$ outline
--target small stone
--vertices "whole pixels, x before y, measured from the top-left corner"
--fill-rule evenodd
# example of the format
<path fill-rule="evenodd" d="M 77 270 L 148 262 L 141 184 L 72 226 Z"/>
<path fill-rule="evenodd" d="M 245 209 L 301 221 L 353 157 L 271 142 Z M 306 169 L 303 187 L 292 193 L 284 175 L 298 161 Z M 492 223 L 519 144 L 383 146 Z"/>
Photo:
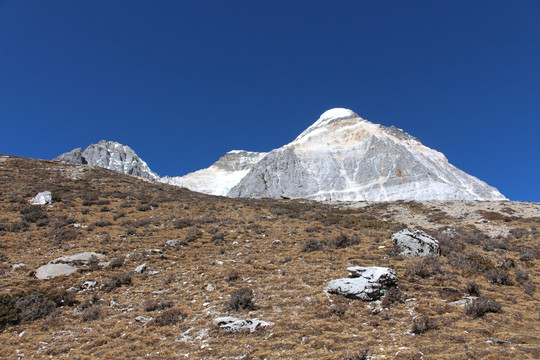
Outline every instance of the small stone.
<path fill-rule="evenodd" d="M 134 271 L 135 273 L 139 273 L 139 274 L 145 271 L 147 266 L 145 262 L 144 264 L 142 264 L 136 267 Z"/>
<path fill-rule="evenodd" d="M 68 275 L 76 271 L 78 267 L 67 264 L 60 263 L 58 264 L 47 264 L 40 267 L 36 270 L 35 274 L 36 278 L 42 280 L 46 280 L 54 278 L 58 276 Z"/>
<path fill-rule="evenodd" d="M 273 325 L 273 323 L 260 320 L 256 319 L 244 319 L 232 317 L 222 317 L 214 319 L 214 323 L 218 326 L 228 332 L 237 332 L 248 328 L 250 332 L 253 332 L 259 328 L 268 326 Z"/>

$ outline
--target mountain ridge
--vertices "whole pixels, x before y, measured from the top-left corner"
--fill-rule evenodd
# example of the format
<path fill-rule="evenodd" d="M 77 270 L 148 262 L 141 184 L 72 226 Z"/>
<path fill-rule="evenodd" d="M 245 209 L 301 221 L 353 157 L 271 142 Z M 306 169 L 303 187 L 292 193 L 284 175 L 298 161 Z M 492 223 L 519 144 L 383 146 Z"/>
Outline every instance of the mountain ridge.
<path fill-rule="evenodd" d="M 103 167 L 186 188 L 208 194 L 235 197 L 305 198 L 315 200 L 347 201 L 440 200 L 507 200 L 497 189 L 453 166 L 442 153 L 423 145 L 418 139 L 401 129 L 375 124 L 359 116 L 352 110 L 341 108 L 326 110 L 314 123 L 301 133 L 290 143 L 266 153 L 237 150 L 230 151 L 209 167 L 181 176 L 159 176 L 127 146 L 114 142 L 101 141 L 97 144 L 91 145 L 82 153 L 79 147 L 54 159 L 78 163 L 86 161 L 91 165 Z"/>

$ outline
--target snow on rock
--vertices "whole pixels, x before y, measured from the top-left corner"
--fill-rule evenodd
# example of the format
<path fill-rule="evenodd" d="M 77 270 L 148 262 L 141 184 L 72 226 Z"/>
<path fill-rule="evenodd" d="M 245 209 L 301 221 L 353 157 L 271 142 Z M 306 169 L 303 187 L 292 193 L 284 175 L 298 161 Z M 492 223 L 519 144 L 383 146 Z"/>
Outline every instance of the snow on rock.
<path fill-rule="evenodd" d="M 268 326 L 273 325 L 273 323 L 260 320 L 256 319 L 244 319 L 232 317 L 221 317 L 215 319 L 214 322 L 218 326 L 228 332 L 236 332 L 241 331 L 247 329 L 251 332 L 253 332 L 259 328 Z"/>
<path fill-rule="evenodd" d="M 386 292 L 389 288 L 397 285 L 397 277 L 393 269 L 382 267 L 366 267 L 357 266 L 346 268 L 350 272 L 351 277 L 331 280 L 327 287 L 327 292 L 333 294 L 339 294 L 351 298 L 360 299 L 366 301 L 374 301 L 380 299 Z"/>
<path fill-rule="evenodd" d="M 52 193 L 49 191 L 45 191 L 37 194 L 33 199 L 29 200 L 29 203 L 33 205 L 41 205 L 52 204 Z"/>
<path fill-rule="evenodd" d="M 424 256 L 430 254 L 439 254 L 439 242 L 435 239 L 424 232 L 419 230 L 414 230 L 404 229 L 395 233 L 391 237 L 393 242 L 400 254 L 410 256 Z"/>

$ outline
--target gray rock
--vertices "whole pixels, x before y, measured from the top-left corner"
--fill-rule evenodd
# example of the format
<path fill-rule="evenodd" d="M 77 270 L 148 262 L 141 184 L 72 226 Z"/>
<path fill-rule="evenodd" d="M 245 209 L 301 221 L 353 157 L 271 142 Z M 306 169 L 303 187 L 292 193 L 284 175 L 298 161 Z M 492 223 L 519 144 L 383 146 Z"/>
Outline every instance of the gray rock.
<path fill-rule="evenodd" d="M 48 280 L 60 276 L 65 275 L 69 275 L 77 270 L 77 267 L 72 265 L 60 263 L 56 264 L 49 263 L 38 268 L 35 273 L 36 278 L 43 280 Z"/>
<path fill-rule="evenodd" d="M 429 254 L 437 254 L 440 252 L 438 240 L 435 239 L 424 232 L 419 230 L 414 230 L 404 229 L 393 234 L 391 238 L 399 253 L 403 255 L 419 257 L 428 255 Z"/>
<path fill-rule="evenodd" d="M 35 275 L 38 279 L 50 279 L 62 275 L 68 275 L 76 271 L 79 266 L 87 264 L 94 259 L 100 259 L 105 256 L 102 254 L 91 252 L 83 252 L 77 254 L 65 256 L 52 260 L 47 264 L 40 267 L 36 270 Z"/>
<path fill-rule="evenodd" d="M 152 318 L 152 317 L 137 316 L 135 319 L 137 322 L 143 323 L 141 324 L 145 324 L 153 319 Z"/>
<path fill-rule="evenodd" d="M 392 287 L 397 285 L 398 280 L 394 270 L 384 267 L 364 267 L 357 266 L 346 268 L 350 273 L 351 278 L 343 278 L 330 281 L 327 287 L 327 293 L 338 294 L 351 298 L 360 299 L 366 301 L 374 301 L 379 299 L 384 296 L 387 290 Z"/>
<path fill-rule="evenodd" d="M 53 200 L 52 199 L 52 193 L 49 191 L 45 191 L 37 194 L 33 199 L 29 200 L 29 203 L 33 205 L 41 205 L 52 204 Z"/>
<path fill-rule="evenodd" d="M 224 330 L 228 332 L 236 332 L 248 329 L 251 332 L 253 332 L 259 328 L 268 326 L 273 325 L 273 323 L 260 320 L 256 319 L 244 319 L 232 317 L 221 317 L 214 320 L 214 323 Z"/>
<path fill-rule="evenodd" d="M 58 161 L 77 164 L 87 164 L 86 160 L 82 154 L 82 148 L 77 148 L 75 149 L 74 149 L 69 152 L 62 154 L 57 157 L 52 160 L 54 161 Z"/>

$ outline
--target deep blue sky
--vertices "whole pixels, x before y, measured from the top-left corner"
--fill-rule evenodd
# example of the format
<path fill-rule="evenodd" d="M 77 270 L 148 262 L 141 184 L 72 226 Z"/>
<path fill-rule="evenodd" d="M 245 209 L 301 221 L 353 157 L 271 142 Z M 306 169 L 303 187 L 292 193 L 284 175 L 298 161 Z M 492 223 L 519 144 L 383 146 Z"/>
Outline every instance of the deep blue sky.
<path fill-rule="evenodd" d="M 536 0 L 344 1 L 252 1 L 74 1 L 0 1 L 0 153 L 48 159 L 66 151 L 105 139 L 130 145 L 159 175 L 181 175 L 208 166 L 232 148 L 266 152 L 290 142 L 329 108 L 346 106 L 372 122 L 401 127 L 427 145 L 444 153 L 452 164 L 498 188 L 512 200 L 540 201 L 540 0 Z"/>

